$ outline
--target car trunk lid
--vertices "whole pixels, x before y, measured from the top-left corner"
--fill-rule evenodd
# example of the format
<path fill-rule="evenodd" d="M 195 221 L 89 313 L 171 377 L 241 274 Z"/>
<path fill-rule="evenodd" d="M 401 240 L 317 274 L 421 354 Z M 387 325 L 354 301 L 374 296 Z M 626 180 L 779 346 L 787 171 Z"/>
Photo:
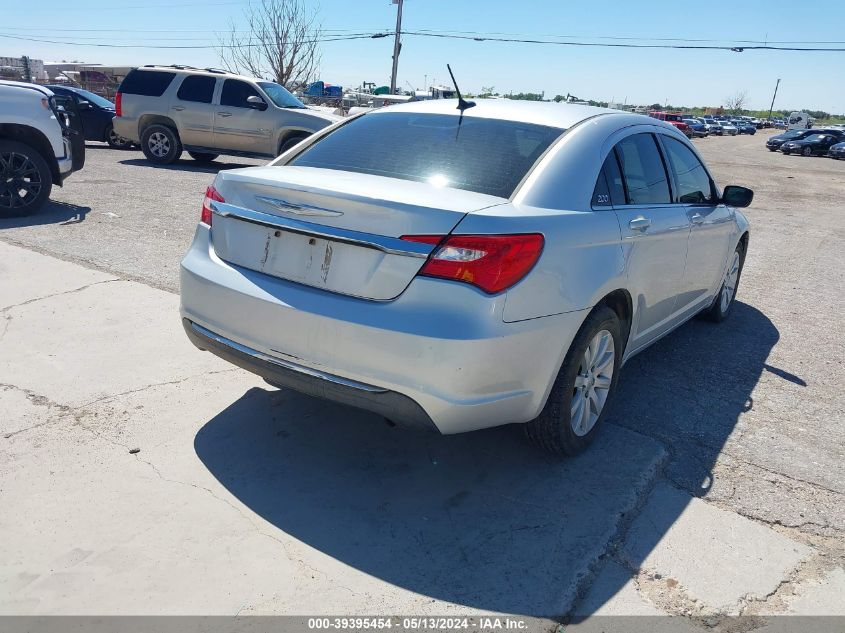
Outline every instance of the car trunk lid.
<path fill-rule="evenodd" d="M 401 294 L 422 266 L 434 245 L 400 240 L 403 235 L 444 235 L 449 233 L 467 213 L 507 202 L 501 197 L 378 176 L 307 167 L 267 167 L 221 172 L 214 186 L 226 201 L 214 204 L 212 236 L 215 251 L 224 261 L 273 276 L 334 292 L 374 300 L 390 300 Z"/>

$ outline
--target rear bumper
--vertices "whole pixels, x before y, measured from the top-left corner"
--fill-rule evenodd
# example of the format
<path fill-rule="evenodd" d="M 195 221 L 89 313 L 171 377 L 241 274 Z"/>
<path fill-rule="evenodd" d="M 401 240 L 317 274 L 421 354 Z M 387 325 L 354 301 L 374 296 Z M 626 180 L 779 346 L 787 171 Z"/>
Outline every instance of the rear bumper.
<path fill-rule="evenodd" d="M 112 120 L 112 125 L 115 132 L 120 136 L 136 143 L 140 143 L 140 138 L 137 118 L 131 118 L 123 116 L 115 116 Z"/>
<path fill-rule="evenodd" d="M 560 364 L 587 312 L 581 311 L 510 323 L 501 320 L 505 295 L 490 297 L 467 285 L 427 278 L 416 278 L 396 300 L 381 302 L 369 301 L 323 291 L 234 266 L 219 259 L 210 245 L 210 228 L 199 225 L 193 243 L 181 266 L 181 311 L 190 339 L 197 345 L 276 384 L 376 412 L 399 423 L 432 428 L 446 434 L 532 420 L 542 410 Z"/>
<path fill-rule="evenodd" d="M 309 395 L 338 402 L 378 413 L 389 419 L 396 419 L 411 427 L 427 431 L 438 431 L 431 419 L 419 405 L 408 397 L 386 389 L 350 380 L 270 356 L 221 336 L 184 318 L 183 326 L 191 342 L 201 350 L 208 351 L 229 362 L 261 377 L 274 386 L 290 388 Z"/>

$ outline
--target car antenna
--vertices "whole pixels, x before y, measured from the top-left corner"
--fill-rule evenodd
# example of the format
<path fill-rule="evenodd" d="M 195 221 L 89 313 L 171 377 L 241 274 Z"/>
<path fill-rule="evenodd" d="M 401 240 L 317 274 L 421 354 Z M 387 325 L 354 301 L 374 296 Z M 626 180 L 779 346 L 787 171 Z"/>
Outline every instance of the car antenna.
<path fill-rule="evenodd" d="M 451 77 L 456 92 L 458 96 L 458 108 L 460 111 L 460 115 L 456 133 L 456 140 L 458 136 L 462 122 L 464 111 L 476 105 L 475 101 L 468 101 L 463 98 L 450 66 L 447 62 L 447 68 Z"/>

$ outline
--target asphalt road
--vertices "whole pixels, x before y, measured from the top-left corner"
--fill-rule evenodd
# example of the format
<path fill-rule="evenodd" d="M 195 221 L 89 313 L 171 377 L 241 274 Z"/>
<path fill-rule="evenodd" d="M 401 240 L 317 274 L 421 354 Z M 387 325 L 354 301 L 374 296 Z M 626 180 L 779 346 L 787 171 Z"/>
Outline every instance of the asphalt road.
<path fill-rule="evenodd" d="M 620 391 L 607 420 L 613 425 L 649 437 L 668 453 L 663 474 L 669 483 L 713 505 L 757 521 L 814 547 L 833 563 L 843 564 L 843 533 L 845 529 L 845 333 L 845 290 L 841 271 L 845 222 L 841 213 L 845 192 L 845 162 L 782 155 L 764 150 L 765 131 L 751 137 L 701 139 L 696 142 L 720 185 L 739 184 L 755 189 L 755 203 L 746 211 L 752 225 L 750 249 L 740 284 L 735 314 L 720 326 L 694 320 L 630 362 L 621 375 Z M 239 160 L 201 168 L 188 159 L 165 169 L 150 166 L 139 152 L 117 151 L 93 143 L 88 150 L 86 168 L 53 193 L 53 202 L 38 216 L 0 221 L 1 240 L 175 292 L 178 288 L 178 263 L 189 244 L 199 214 L 202 195 L 216 170 L 259 163 Z"/>

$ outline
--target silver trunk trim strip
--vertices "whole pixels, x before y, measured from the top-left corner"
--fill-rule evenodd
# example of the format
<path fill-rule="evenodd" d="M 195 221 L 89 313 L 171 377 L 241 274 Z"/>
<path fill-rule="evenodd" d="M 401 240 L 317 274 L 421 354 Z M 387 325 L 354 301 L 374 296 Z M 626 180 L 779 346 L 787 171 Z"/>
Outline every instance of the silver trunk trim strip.
<path fill-rule="evenodd" d="M 407 241 L 397 238 L 321 225 L 217 202 L 211 202 L 210 206 L 213 213 L 221 217 L 226 217 L 300 234 L 317 237 L 333 241 L 344 242 L 378 250 L 390 254 L 426 259 L 434 248 L 434 245 Z"/>
<path fill-rule="evenodd" d="M 387 393 L 387 389 L 381 388 L 310 368 L 275 357 L 268 355 L 219 335 L 191 321 L 191 328 L 202 336 L 247 355 L 256 360 L 271 364 L 302 374 L 361 391 L 372 393 Z"/>

